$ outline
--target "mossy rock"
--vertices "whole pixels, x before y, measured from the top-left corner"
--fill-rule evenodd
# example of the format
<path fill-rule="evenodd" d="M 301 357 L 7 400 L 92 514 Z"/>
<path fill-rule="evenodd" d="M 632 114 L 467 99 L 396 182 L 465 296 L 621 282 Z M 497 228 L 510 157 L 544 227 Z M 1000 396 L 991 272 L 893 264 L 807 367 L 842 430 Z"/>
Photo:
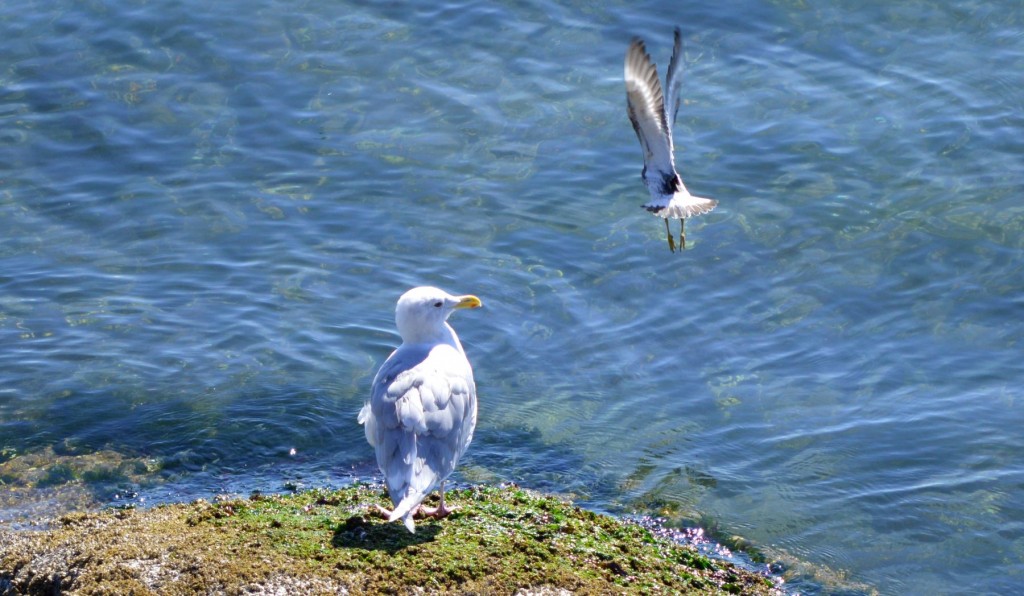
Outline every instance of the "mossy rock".
<path fill-rule="evenodd" d="M 190 594 L 194 593 L 373 594 L 381 593 L 592 594 L 631 593 L 716 594 L 778 594 L 772 582 L 763 576 L 699 554 L 694 549 L 658 538 L 634 523 L 586 511 L 564 501 L 515 487 L 478 487 L 447 492 L 445 501 L 459 509 L 445 520 L 420 520 L 413 535 L 399 522 L 389 523 L 370 514 L 373 504 L 390 505 L 381 487 L 360 485 L 334 491 L 314 490 L 300 493 L 162 506 L 147 510 L 127 510 L 62 516 L 45 532 L 0 532 L 0 594 L 49 594 L 74 591 L 83 594 Z"/>

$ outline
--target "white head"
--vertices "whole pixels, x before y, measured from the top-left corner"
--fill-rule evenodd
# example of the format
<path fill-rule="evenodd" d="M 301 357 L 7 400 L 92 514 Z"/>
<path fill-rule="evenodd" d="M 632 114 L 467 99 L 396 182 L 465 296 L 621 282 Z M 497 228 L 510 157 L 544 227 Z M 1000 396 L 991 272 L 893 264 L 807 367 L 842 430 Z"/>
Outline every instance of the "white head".
<path fill-rule="evenodd" d="M 444 322 L 455 309 L 478 308 L 482 306 L 480 299 L 472 295 L 454 296 L 434 287 L 422 286 L 410 290 L 401 296 L 396 307 L 396 325 L 404 343 L 422 343 L 447 338 L 448 329 Z"/>

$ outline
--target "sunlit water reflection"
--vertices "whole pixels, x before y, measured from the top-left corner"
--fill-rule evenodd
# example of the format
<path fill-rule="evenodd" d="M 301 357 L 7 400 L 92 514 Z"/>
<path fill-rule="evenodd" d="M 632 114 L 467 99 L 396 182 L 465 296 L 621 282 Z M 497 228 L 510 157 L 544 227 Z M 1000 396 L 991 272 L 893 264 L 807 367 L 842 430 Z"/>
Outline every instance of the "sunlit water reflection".
<path fill-rule="evenodd" d="M 548 1 L 526 7 L 450 2 L 426 10 L 327 3 L 6 3 L 0 10 L 0 163 L 0 339 L 0 518 L 16 521 L 60 510 L 345 482 L 374 475 L 372 455 L 355 420 L 375 368 L 395 344 L 393 302 L 407 287 L 427 283 L 482 296 L 487 308 L 453 318 L 476 369 L 481 398 L 480 428 L 458 476 L 462 481 L 508 481 L 568 495 L 597 510 L 658 515 L 744 538 L 790 565 L 808 591 L 879 590 L 884 593 L 1012 593 L 1024 580 L 1024 422 L 1020 407 L 1022 322 L 1024 10 L 976 2 L 857 5 L 749 2 L 712 8 L 656 3 L 596 7 Z M 660 222 L 641 211 L 640 151 L 625 115 L 621 60 L 631 35 L 642 34 L 659 65 L 667 63 L 673 23 L 683 27 L 687 62 L 676 139 L 681 170 L 692 192 L 720 199 L 718 211 L 687 223 L 689 251 L 668 255 Z"/>

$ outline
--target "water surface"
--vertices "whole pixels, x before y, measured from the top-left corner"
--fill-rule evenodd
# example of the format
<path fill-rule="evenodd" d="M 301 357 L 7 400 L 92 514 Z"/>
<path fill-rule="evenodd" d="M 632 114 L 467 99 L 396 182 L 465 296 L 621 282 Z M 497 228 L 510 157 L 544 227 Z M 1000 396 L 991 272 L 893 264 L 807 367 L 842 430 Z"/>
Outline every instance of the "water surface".
<path fill-rule="evenodd" d="M 1024 359 L 1024 259 L 1024 7 L 976 2 L 939 3 L 741 2 L 711 7 L 662 2 L 616 4 L 444 2 L 430 9 L 328 2 L 57 2 L 9 2 L 0 7 L 0 432 L 0 518 L 14 523 L 63 510 L 345 482 L 375 475 L 372 454 L 355 419 L 377 366 L 398 342 L 392 321 L 394 301 L 408 286 L 430 284 L 481 296 L 487 308 L 452 317 L 476 369 L 481 401 L 479 430 L 458 476 L 469 482 L 509 481 L 567 495 L 596 510 L 667 515 L 674 522 L 742 536 L 789 566 L 790 585 L 806 593 L 1012 593 L 1024 586 Z M 661 222 L 643 212 L 639 148 L 625 113 L 621 62 L 631 36 L 642 35 L 658 64 L 667 65 L 673 23 L 683 27 L 687 62 L 675 140 L 681 171 L 692 192 L 720 199 L 717 211 L 687 223 L 689 250 L 669 255 Z"/>

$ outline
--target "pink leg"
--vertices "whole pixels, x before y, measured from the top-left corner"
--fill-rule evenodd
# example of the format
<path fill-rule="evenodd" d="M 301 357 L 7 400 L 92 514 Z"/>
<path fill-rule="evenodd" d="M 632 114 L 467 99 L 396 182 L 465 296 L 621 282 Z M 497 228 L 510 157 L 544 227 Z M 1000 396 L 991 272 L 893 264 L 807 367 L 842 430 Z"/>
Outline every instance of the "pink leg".
<path fill-rule="evenodd" d="M 425 517 L 432 517 L 436 519 L 441 519 L 446 517 L 457 509 L 456 507 L 446 507 L 444 499 L 444 481 L 442 481 L 440 488 L 440 505 L 436 508 L 429 508 L 421 505 L 418 512 Z"/>

